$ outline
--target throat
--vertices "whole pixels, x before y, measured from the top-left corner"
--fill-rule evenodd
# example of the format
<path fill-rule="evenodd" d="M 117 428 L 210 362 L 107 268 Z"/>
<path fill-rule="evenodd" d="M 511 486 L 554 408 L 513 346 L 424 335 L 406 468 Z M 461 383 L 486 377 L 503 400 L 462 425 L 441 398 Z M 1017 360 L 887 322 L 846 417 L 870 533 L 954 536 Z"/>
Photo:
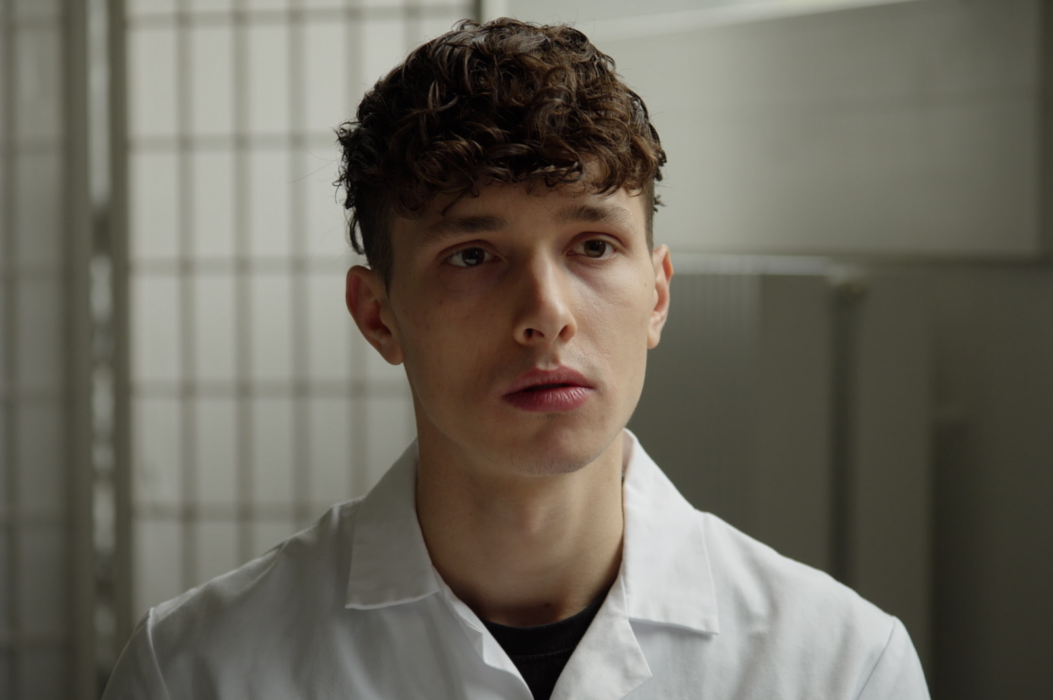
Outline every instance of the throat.
<path fill-rule="evenodd" d="M 450 589 L 483 619 L 520 626 L 552 622 L 580 611 L 613 582 L 621 565 L 623 526 L 621 451 L 566 474 L 533 476 L 498 469 L 490 462 L 468 467 L 455 460 L 431 460 L 423 448 L 418 463 L 416 504 L 419 523 L 433 565 Z"/>
<path fill-rule="evenodd" d="M 480 519 L 452 542 L 440 545 L 427 535 L 426 540 L 437 570 L 453 591 L 483 619 L 510 626 L 526 626 L 550 623 L 577 613 L 611 585 L 620 569 L 623 528 L 620 493 L 616 493 L 613 508 L 605 508 L 593 501 L 593 508 L 579 511 L 557 504 L 546 508 L 515 511 L 511 509 Z"/>

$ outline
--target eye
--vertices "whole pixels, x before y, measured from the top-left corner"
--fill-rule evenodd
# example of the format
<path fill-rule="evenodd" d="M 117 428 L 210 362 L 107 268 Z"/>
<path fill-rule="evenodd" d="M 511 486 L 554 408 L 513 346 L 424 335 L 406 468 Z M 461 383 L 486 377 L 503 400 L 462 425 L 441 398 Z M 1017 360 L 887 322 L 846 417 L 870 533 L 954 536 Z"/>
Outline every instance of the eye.
<path fill-rule="evenodd" d="M 586 257 L 596 259 L 600 259 L 608 257 L 614 250 L 612 244 L 605 240 L 601 239 L 590 239 L 580 243 L 577 247 L 577 252 Z"/>
<path fill-rule="evenodd" d="M 476 248 L 467 248 L 457 251 L 446 259 L 452 265 L 458 267 L 473 267 L 478 266 L 486 262 L 490 259 L 490 254 L 485 249 L 474 247 Z"/>

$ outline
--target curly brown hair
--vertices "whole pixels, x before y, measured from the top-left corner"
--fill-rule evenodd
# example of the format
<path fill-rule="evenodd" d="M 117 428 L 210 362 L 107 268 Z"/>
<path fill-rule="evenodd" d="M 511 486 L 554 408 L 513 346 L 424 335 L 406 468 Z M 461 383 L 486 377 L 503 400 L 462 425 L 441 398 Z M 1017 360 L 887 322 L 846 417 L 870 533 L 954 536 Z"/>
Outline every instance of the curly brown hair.
<path fill-rule="evenodd" d="M 365 94 L 354 121 L 344 123 L 336 130 L 344 153 L 337 186 L 346 189 L 345 208 L 352 211 L 349 234 L 352 245 L 388 283 L 392 266 L 390 227 L 394 215 L 419 216 L 436 195 L 477 195 L 481 186 L 499 183 L 524 183 L 552 188 L 578 183 L 604 194 L 623 187 L 644 192 L 648 245 L 652 246 L 652 217 L 658 201 L 653 188 L 667 159 L 642 99 L 619 79 L 612 59 L 596 49 L 580 31 L 565 25 L 541 26 L 505 18 L 482 24 L 464 19 L 451 31 L 420 46 Z"/>

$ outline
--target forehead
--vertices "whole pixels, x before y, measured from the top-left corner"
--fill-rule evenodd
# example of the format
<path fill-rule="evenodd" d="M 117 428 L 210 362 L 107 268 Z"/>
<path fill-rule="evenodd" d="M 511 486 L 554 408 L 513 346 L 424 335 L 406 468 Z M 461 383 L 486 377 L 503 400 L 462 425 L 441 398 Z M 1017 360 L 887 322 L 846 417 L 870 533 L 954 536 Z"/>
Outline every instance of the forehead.
<path fill-rule="evenodd" d="M 531 188 L 524 184 L 483 186 L 477 196 L 467 195 L 459 199 L 439 198 L 429 204 L 421 215 L 412 219 L 397 217 L 394 228 L 413 235 L 413 244 L 428 245 L 450 238 L 493 232 L 506 232 L 524 228 L 534 230 L 539 226 L 558 228 L 586 224 L 613 228 L 627 233 L 645 235 L 646 222 L 644 198 L 640 192 L 630 192 L 623 188 L 610 193 L 596 193 L 583 187 Z"/>

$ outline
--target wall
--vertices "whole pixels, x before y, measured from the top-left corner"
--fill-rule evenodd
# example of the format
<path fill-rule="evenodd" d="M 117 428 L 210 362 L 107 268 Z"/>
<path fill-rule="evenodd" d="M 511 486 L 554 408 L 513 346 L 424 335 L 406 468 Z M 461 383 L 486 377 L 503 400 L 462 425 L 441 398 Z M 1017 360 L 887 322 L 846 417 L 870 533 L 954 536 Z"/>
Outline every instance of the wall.
<path fill-rule="evenodd" d="M 930 275 L 934 324 L 934 366 L 937 413 L 935 451 L 935 556 L 934 619 L 936 658 L 932 681 L 936 699 L 985 700 L 989 698 L 1040 699 L 1053 697 L 1053 502 L 1053 270 L 1011 269 L 939 271 Z"/>
<path fill-rule="evenodd" d="M 683 250 L 714 253 L 974 257 L 1033 257 L 1041 248 L 1039 152 L 1042 140 L 1041 0 L 931 0 L 896 3 L 729 24 L 726 11 L 702 6 L 691 13 L 674 2 L 660 3 L 633 22 L 610 22 L 608 13 L 624 12 L 624 7 L 609 9 L 590 1 L 564 3 L 557 13 L 550 4 L 509 3 L 524 18 L 576 21 L 615 61 L 628 82 L 645 98 L 671 158 L 660 191 L 668 206 L 661 221 L 663 239 Z M 676 20 L 660 25 L 649 13 L 663 10 Z"/>

